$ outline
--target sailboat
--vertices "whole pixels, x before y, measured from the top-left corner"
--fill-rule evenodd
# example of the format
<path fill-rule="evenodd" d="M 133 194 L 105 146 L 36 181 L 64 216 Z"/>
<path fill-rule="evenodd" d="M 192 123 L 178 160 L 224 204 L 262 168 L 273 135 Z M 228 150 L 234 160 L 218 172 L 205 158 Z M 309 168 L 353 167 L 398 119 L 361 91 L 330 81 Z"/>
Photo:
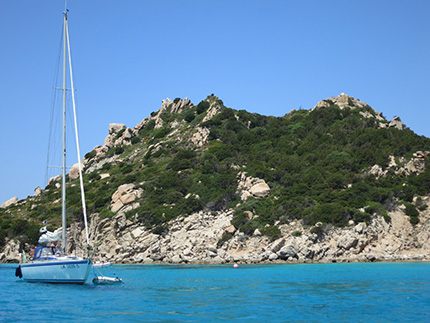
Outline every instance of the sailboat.
<path fill-rule="evenodd" d="M 83 284 L 87 281 L 92 265 L 92 261 L 90 255 L 90 250 L 86 208 L 85 201 L 85 195 L 83 187 L 82 170 L 79 146 L 79 139 L 78 135 L 73 80 L 70 50 L 70 44 L 68 28 L 68 9 L 63 14 L 64 18 L 63 33 L 63 84 L 62 88 L 63 102 L 63 145 L 62 182 L 62 226 L 61 230 L 57 230 L 52 234 L 44 234 L 38 242 L 48 244 L 53 240 L 57 240 L 61 237 L 61 248 L 53 245 L 36 247 L 32 261 L 21 263 L 16 270 L 16 275 L 28 282 L 62 283 Z M 66 146 L 66 110 L 67 62 L 69 66 L 70 86 L 70 91 L 72 98 L 77 153 L 79 168 L 79 174 L 81 193 L 82 205 L 88 253 L 86 257 L 81 257 L 67 254 L 66 245 Z"/>

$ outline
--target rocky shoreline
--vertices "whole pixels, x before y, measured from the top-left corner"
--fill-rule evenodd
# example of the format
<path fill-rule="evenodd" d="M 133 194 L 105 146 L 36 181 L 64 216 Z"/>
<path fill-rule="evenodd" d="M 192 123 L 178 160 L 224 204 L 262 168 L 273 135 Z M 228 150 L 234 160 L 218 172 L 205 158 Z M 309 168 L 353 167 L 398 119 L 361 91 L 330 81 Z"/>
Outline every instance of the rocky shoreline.
<path fill-rule="evenodd" d="M 401 208 L 389 213 L 391 220 L 387 223 L 383 216 L 374 216 L 371 223 L 352 223 L 344 228 L 331 227 L 320 224 L 310 228 L 304 226 L 298 221 L 278 226 L 281 232 L 281 237 L 273 241 L 256 230 L 252 236 L 248 236 L 234 228 L 231 222 L 233 215 L 233 210 L 214 212 L 199 212 L 186 217 L 179 217 L 169 223 L 169 229 L 161 234 L 152 233 L 139 224 L 127 218 L 124 212 L 120 212 L 112 218 L 101 219 L 97 214 L 91 216 L 89 228 L 91 245 L 96 247 L 95 258 L 122 264 L 228 264 L 232 263 L 255 264 L 359 262 L 386 261 L 384 262 L 430 261 L 430 210 L 421 211 L 419 224 L 413 226 Z M 18 241 L 10 240 L 0 254 L 0 263 L 18 262 L 19 253 L 23 250 L 29 251 L 29 246 L 21 246 Z M 74 224 L 68 231 L 68 247 L 80 254 L 78 246 L 84 245 L 84 233 L 80 224 Z M 425 202 L 429 203 L 429 197 L 425 197 Z M 249 212 L 248 217 L 257 216 Z"/>

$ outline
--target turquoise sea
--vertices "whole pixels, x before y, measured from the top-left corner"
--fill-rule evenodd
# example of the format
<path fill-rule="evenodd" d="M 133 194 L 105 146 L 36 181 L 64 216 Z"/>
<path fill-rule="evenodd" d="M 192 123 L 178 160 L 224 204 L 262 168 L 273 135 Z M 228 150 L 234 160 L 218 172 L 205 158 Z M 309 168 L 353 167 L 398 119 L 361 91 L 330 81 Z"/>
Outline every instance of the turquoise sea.
<path fill-rule="evenodd" d="M 98 322 L 103 321 L 116 322 L 225 322 L 229 321 L 246 322 L 430 322 L 430 263 L 355 263 L 349 264 L 242 265 L 235 269 L 232 265 L 115 265 L 101 269 L 104 275 L 111 276 L 115 273 L 124 280 L 125 284 L 114 286 L 93 285 L 90 278 L 87 284 L 79 286 L 36 283 L 25 283 L 14 276 L 16 265 L 0 265 L 0 322 L 48 322 L 73 321 Z"/>

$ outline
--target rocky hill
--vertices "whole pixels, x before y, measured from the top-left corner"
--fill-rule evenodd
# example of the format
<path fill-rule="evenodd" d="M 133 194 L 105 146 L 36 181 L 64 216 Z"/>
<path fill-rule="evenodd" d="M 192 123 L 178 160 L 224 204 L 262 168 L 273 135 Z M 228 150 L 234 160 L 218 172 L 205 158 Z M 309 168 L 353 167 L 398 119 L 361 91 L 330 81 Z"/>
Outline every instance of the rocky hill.
<path fill-rule="evenodd" d="M 83 158 L 88 209 L 90 213 L 90 239 L 97 257 L 115 262 L 134 263 L 152 263 L 307 262 L 398 260 L 430 260 L 430 229 L 430 174 L 429 163 L 430 139 L 415 134 L 396 117 L 390 121 L 360 100 L 342 94 L 319 102 L 313 109 L 292 111 L 282 117 L 271 117 L 226 108 L 222 101 L 212 95 L 195 106 L 187 99 L 163 100 L 162 107 L 133 128 L 120 124 L 111 124 L 103 145 L 97 146 Z M 15 198 L 3 204 L 0 210 L 0 262 L 16 261 L 20 250 L 28 251 L 38 238 L 38 230 L 44 221 L 52 231 L 59 226 L 60 194 L 60 177 L 55 177 L 44 189 L 36 188 L 34 196 L 20 201 Z M 73 167 L 68 175 L 68 248 L 78 251 L 84 243 L 76 171 Z"/>

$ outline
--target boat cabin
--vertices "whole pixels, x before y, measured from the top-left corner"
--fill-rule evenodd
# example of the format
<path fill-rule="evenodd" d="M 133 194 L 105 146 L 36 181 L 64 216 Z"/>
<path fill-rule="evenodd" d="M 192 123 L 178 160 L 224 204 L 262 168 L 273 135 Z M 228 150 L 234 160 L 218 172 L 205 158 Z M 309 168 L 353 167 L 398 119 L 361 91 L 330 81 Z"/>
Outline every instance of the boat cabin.
<path fill-rule="evenodd" d="M 49 246 L 40 246 L 35 249 L 34 257 L 33 260 L 50 260 L 55 259 L 60 255 L 62 250 L 61 247 Z"/>

